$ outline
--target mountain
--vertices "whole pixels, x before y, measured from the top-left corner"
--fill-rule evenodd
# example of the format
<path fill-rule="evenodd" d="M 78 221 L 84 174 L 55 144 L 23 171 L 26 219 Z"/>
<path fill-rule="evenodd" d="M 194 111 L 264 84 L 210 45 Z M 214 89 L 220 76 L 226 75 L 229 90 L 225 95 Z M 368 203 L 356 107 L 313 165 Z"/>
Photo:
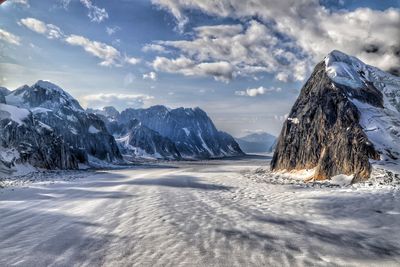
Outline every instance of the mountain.
<path fill-rule="evenodd" d="M 117 139 L 119 143 L 123 134 L 122 130 L 134 119 L 140 122 L 141 127 L 145 127 L 157 133 L 161 136 L 173 142 L 182 158 L 191 159 L 189 158 L 203 159 L 242 155 L 244 154 L 235 140 L 229 134 L 218 131 L 211 120 L 204 111 L 199 108 L 185 108 L 169 109 L 164 106 L 159 105 L 144 109 L 133 109 L 129 108 L 118 114 L 111 108 L 95 112 L 100 116 L 107 121 L 107 128 Z M 151 132 L 146 130 L 147 134 Z M 168 157 L 176 157 L 172 155 Z"/>
<path fill-rule="evenodd" d="M 169 159 L 180 160 L 181 156 L 173 141 L 168 138 L 162 136 L 157 132 L 150 129 L 137 120 L 133 119 L 128 123 L 120 133 L 120 137 L 115 139 L 120 146 L 120 149 L 125 156 L 134 155 L 135 157 L 144 158 Z"/>
<path fill-rule="evenodd" d="M 8 104 L 31 110 L 36 119 L 52 128 L 56 134 L 61 136 L 67 143 L 75 149 L 81 151 L 80 162 L 86 162 L 92 156 L 101 160 L 112 161 L 117 161 L 123 158 L 112 135 L 109 134 L 103 121 L 96 115 L 87 113 L 83 110 L 78 101 L 58 86 L 49 82 L 41 80 L 31 86 L 25 85 L 8 94 L 5 98 Z"/>
<path fill-rule="evenodd" d="M 69 146 L 60 136 L 56 135 L 51 127 L 35 119 L 33 115 L 29 110 L 5 104 L 0 104 L 0 176 L 15 174 L 22 174 L 25 172 L 36 170 L 36 168 L 47 169 L 78 169 L 78 161 L 74 151 Z"/>
<path fill-rule="evenodd" d="M 262 133 L 253 133 L 240 138 L 236 138 L 236 140 L 244 152 L 249 153 L 261 153 L 270 152 L 273 150 L 274 146 L 273 146 L 276 140 L 276 137 L 270 134 L 265 132 L 260 132 Z"/>
<path fill-rule="evenodd" d="M 5 96 L 9 94 L 10 92 L 7 88 L 3 87 L 0 87 L 0 103 L 5 103 Z"/>
<path fill-rule="evenodd" d="M 369 179 L 372 169 L 372 165 L 394 171 L 400 171 L 400 78 L 363 63 L 358 59 L 338 51 L 332 51 L 325 59 L 316 66 L 311 76 L 303 87 L 300 94 L 283 126 L 271 164 L 272 170 L 290 170 L 315 169 L 313 179 L 327 179 L 339 174 L 354 175 L 353 182 Z"/>

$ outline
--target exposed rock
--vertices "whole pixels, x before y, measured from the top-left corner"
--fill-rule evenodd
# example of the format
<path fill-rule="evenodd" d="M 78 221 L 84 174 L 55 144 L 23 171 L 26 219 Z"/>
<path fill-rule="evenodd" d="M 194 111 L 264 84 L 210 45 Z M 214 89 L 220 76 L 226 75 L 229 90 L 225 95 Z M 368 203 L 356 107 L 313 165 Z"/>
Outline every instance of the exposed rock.
<path fill-rule="evenodd" d="M 32 110 L 35 118 L 52 128 L 56 134 L 61 136 L 68 144 L 76 149 L 83 150 L 88 154 L 102 160 L 115 161 L 122 159 L 119 149 L 112 135 L 108 132 L 104 123 L 97 115 L 86 113 L 75 99 L 59 87 L 49 82 L 43 81 L 39 81 L 31 87 L 25 85 L 14 91 L 6 97 L 7 103 Z M 81 162 L 86 162 L 88 157 L 83 154 L 80 159 Z"/>
<path fill-rule="evenodd" d="M 77 161 L 78 152 L 71 149 L 61 137 L 56 135 L 52 129 L 48 126 L 39 121 L 35 120 L 30 111 L 5 104 L 0 104 L 0 175 L 11 175 L 12 173 L 20 171 L 22 165 L 25 169 L 30 167 L 34 168 L 49 169 L 78 169 L 78 159 Z"/>
<path fill-rule="evenodd" d="M 116 140 L 119 145 L 122 152 L 127 155 L 134 155 L 135 157 L 165 159 L 172 159 L 177 160 L 181 159 L 181 156 L 173 141 L 166 137 L 161 136 L 158 132 L 154 131 L 143 125 L 139 121 L 134 119 L 127 124 L 121 132 L 121 137 Z"/>
<path fill-rule="evenodd" d="M 385 98 L 389 95 L 398 93 L 399 88 L 388 91 L 380 84 L 385 80 L 376 78 L 384 72 L 365 64 L 354 58 L 334 50 L 325 60 L 316 66 L 311 76 L 302 89 L 300 94 L 283 126 L 271 164 L 272 170 L 295 170 L 315 168 L 314 179 L 326 179 L 339 174 L 354 175 L 354 181 L 369 179 L 371 172 L 371 160 L 380 161 L 385 153 L 382 148 L 388 146 L 375 137 L 374 131 L 382 130 L 382 134 L 395 141 L 398 136 L 393 132 L 381 126 L 387 122 L 386 117 L 390 117 L 394 128 L 398 127 L 398 114 L 386 115 L 387 110 L 396 113 L 392 108 L 396 101 L 393 97 L 392 104 L 386 103 Z M 364 106 L 370 112 L 378 112 L 383 122 L 374 128 L 370 127 L 379 120 L 365 111 L 360 112 Z M 384 74 L 388 76 L 387 81 L 394 79 L 388 74 Z M 389 145 L 394 146 L 396 142 Z"/>

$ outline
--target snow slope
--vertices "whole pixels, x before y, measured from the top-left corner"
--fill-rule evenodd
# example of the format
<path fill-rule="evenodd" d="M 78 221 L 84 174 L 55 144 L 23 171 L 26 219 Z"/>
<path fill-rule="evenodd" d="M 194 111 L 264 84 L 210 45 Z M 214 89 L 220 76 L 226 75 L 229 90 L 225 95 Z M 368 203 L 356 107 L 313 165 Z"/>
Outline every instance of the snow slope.
<path fill-rule="evenodd" d="M 354 57 L 350 56 L 338 51 L 332 51 L 325 59 L 326 71 L 331 80 L 335 83 L 347 86 L 355 91 L 360 88 L 367 87 L 370 83 L 383 94 L 383 107 L 377 107 L 353 98 L 352 101 L 360 111 L 361 119 L 360 123 L 369 139 L 381 155 L 381 160 L 373 162 L 375 166 L 400 173 L 400 78 L 385 72 L 375 67 L 366 64 Z M 350 91 L 350 97 L 352 96 Z"/>
<path fill-rule="evenodd" d="M 331 187 L 321 188 L 296 185 L 276 185 L 251 179 L 246 174 L 265 164 L 266 158 L 242 158 L 230 161 L 186 162 L 161 166 L 151 165 L 122 170 L 104 171 L 88 174 L 87 178 L 68 181 L 58 180 L 33 184 L 26 188 L 0 189 L 0 266 L 240 266 L 398 266 L 400 262 L 400 227 L 398 220 L 400 213 L 400 190 L 387 188 L 377 189 L 350 187 L 339 188 Z"/>

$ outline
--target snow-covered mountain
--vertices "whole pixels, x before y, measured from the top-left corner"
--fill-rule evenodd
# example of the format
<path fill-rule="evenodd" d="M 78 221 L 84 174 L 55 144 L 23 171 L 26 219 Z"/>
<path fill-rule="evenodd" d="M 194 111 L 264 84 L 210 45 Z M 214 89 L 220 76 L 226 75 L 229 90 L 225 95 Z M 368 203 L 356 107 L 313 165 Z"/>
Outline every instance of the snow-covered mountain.
<path fill-rule="evenodd" d="M 261 133 L 253 133 L 236 139 L 242 150 L 247 153 L 260 153 L 271 152 L 274 148 L 274 144 L 276 140 L 276 137 L 268 133 L 264 132 L 259 132 Z"/>
<path fill-rule="evenodd" d="M 399 172 L 400 168 L 400 78 L 373 67 L 365 64 L 358 59 L 338 51 L 333 51 L 321 62 L 316 66 L 311 76 L 303 88 L 287 119 L 284 124 L 271 165 L 273 170 L 289 170 L 314 169 L 313 179 L 325 179 L 339 174 L 354 175 L 354 181 L 368 179 L 371 173 L 371 165 Z"/>
<path fill-rule="evenodd" d="M 133 119 L 123 127 L 120 132 L 119 136 L 116 140 L 120 147 L 120 149 L 125 156 L 128 157 L 133 155 L 140 158 L 161 159 L 167 159 L 180 160 L 181 156 L 173 141 L 166 137 L 161 136 L 158 132 L 150 129 L 137 120 Z"/>
<path fill-rule="evenodd" d="M 111 161 L 119 161 L 122 157 L 113 136 L 109 134 L 104 123 L 98 116 L 85 112 L 77 101 L 65 91 L 56 85 L 46 81 L 39 81 L 31 86 L 25 85 L 8 94 L 5 98 L 7 104 L 31 110 L 36 120 L 38 120 L 54 130 L 56 134 L 61 136 L 68 144 L 80 153 L 79 158 L 80 162 L 85 162 L 92 157 L 102 160 Z"/>
<path fill-rule="evenodd" d="M 25 172 L 33 171 L 37 168 L 48 169 L 74 169 L 78 168 L 78 160 L 75 153 L 61 136 L 56 135 L 54 131 L 47 125 L 35 119 L 33 115 L 29 110 L 6 104 L 0 104 L 0 177 L 4 175 L 22 174 Z"/>
<path fill-rule="evenodd" d="M 109 107 L 107 110 L 97 111 L 94 112 L 108 121 L 107 126 L 108 130 L 116 137 L 118 142 L 123 136 L 123 130 L 128 123 L 135 119 L 141 123 L 141 127 L 145 127 L 172 141 L 175 145 L 180 155 L 184 158 L 196 158 L 201 159 L 243 155 L 243 153 L 236 141 L 229 134 L 218 131 L 211 120 L 204 111 L 199 108 L 185 108 L 169 109 L 161 105 L 151 107 L 147 109 L 127 109 L 118 114 L 115 113 L 115 109 Z M 171 154 L 170 157 L 176 157 Z"/>

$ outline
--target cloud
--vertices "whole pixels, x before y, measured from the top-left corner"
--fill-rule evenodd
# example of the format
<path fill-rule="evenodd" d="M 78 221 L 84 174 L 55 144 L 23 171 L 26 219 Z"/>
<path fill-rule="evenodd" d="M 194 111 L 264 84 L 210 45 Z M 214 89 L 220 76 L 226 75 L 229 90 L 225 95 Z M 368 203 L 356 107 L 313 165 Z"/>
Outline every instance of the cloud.
<path fill-rule="evenodd" d="M 52 24 L 47 24 L 42 21 L 33 18 L 20 19 L 19 24 L 22 25 L 35 32 L 43 35 L 50 39 L 58 39 L 63 41 L 70 45 L 74 46 L 78 46 L 84 49 L 88 53 L 102 60 L 99 64 L 101 66 L 121 66 L 126 63 L 133 65 L 140 63 L 140 59 L 134 57 L 130 57 L 125 55 L 123 56 L 119 50 L 112 46 L 104 43 L 92 40 L 80 35 L 71 34 L 67 35 L 62 32 L 60 28 Z"/>
<path fill-rule="evenodd" d="M 142 49 L 143 52 L 151 52 L 166 53 L 168 52 L 165 48 L 164 46 L 157 44 L 146 44 Z"/>
<path fill-rule="evenodd" d="M 129 107 L 134 108 L 138 108 L 143 107 L 146 101 L 153 99 L 155 98 L 152 96 L 141 94 L 132 94 L 104 93 L 89 95 L 82 98 L 85 107 L 98 108 L 102 108 L 106 106 L 114 106 L 118 108 L 125 108 Z"/>
<path fill-rule="evenodd" d="M 119 65 L 119 60 L 121 56 L 119 51 L 113 47 L 103 43 L 95 41 L 90 40 L 82 36 L 76 35 L 70 35 L 64 40 L 69 44 L 82 47 L 85 51 L 94 56 L 104 61 L 99 64 L 102 66 L 108 66 Z"/>
<path fill-rule="evenodd" d="M 34 18 L 24 18 L 19 21 L 19 24 L 22 25 L 35 32 L 46 36 L 49 39 L 59 39 L 64 36 L 60 28 L 52 24 L 47 24 L 41 21 Z"/>
<path fill-rule="evenodd" d="M 1 40 L 14 45 L 20 45 L 20 37 L 17 36 L 11 33 L 0 28 L 0 40 Z"/>
<path fill-rule="evenodd" d="M 121 28 L 117 26 L 113 26 L 115 27 L 106 27 L 106 33 L 111 36 L 112 35 L 116 33 L 117 31 L 121 30 Z"/>
<path fill-rule="evenodd" d="M 29 4 L 29 1 L 27 0 L 8 0 L 7 2 L 14 4 L 17 4 L 22 5 L 27 7 L 31 6 Z"/>
<path fill-rule="evenodd" d="M 158 68 L 163 71 L 173 72 L 173 68 L 168 68 L 168 65 L 186 62 L 190 65 L 195 66 L 209 67 L 214 66 L 221 66 L 221 69 L 214 68 L 213 71 L 195 71 L 181 70 L 182 66 L 177 67 L 175 72 L 187 75 L 196 75 L 203 76 L 206 74 L 215 77 L 217 80 L 228 81 L 234 77 L 241 76 L 249 76 L 255 78 L 261 73 L 281 73 L 278 77 L 281 81 L 298 80 L 304 80 L 307 69 L 302 71 L 300 68 L 307 68 L 307 64 L 301 62 L 305 60 L 296 53 L 290 51 L 291 43 L 277 38 L 269 27 L 255 20 L 252 20 L 245 24 L 206 26 L 194 28 L 194 37 L 190 40 L 166 41 L 159 41 L 157 44 L 163 47 L 170 47 L 179 51 L 181 56 L 175 59 L 163 60 L 166 66 L 158 64 Z M 157 68 L 158 59 L 152 64 Z"/>
<path fill-rule="evenodd" d="M 143 79 L 151 80 L 156 81 L 157 79 L 157 74 L 154 72 L 151 72 L 143 74 Z"/>
<path fill-rule="evenodd" d="M 80 0 L 80 1 L 88 10 L 89 11 L 88 16 L 92 22 L 96 22 L 99 23 L 103 21 L 109 17 L 108 13 L 107 12 L 104 8 L 100 8 L 97 6 L 93 5 L 92 1 L 90 0 Z"/>
<path fill-rule="evenodd" d="M 400 9 L 392 8 L 385 10 L 373 10 L 369 8 L 360 8 L 353 10 L 336 9 L 330 10 L 320 4 L 320 1 L 312 0 L 297 1 L 293 0 L 253 0 L 249 1 L 235 0 L 208 1 L 186 0 L 152 0 L 153 4 L 169 11 L 177 20 L 179 24 L 188 22 L 187 12 L 193 10 L 198 10 L 208 15 L 219 17 L 239 19 L 244 22 L 256 18 L 262 25 L 269 25 L 271 31 L 266 31 L 264 37 L 276 38 L 278 42 L 286 41 L 290 43 L 281 47 L 283 60 L 290 60 L 293 55 L 285 56 L 286 53 L 298 55 L 301 63 L 294 71 L 292 76 L 289 70 L 284 76 L 284 71 L 267 68 L 264 71 L 276 74 L 276 78 L 284 81 L 292 79 L 303 79 L 308 75 L 310 66 L 322 60 L 324 56 L 334 49 L 356 56 L 367 63 L 386 70 L 400 66 L 400 59 L 393 53 L 393 47 L 397 47 L 400 42 Z M 214 39 L 206 35 L 211 31 L 207 30 L 202 43 L 214 46 Z M 373 44 L 380 48 L 372 53 L 365 50 L 365 46 Z M 224 36 L 216 28 L 213 34 L 217 36 L 217 40 Z M 276 57 L 277 49 L 268 48 L 269 52 Z M 176 42 L 171 45 L 187 45 L 186 41 Z M 249 54 L 250 59 L 256 60 L 257 53 Z M 227 30 L 237 34 L 240 28 Z M 200 35 L 197 31 L 198 38 L 197 43 L 201 41 Z M 299 63 L 289 61 L 291 66 Z M 221 50 L 217 52 L 222 55 L 225 50 Z M 254 36 L 257 40 L 262 36 Z M 208 49 L 205 45 L 204 50 Z"/>
<path fill-rule="evenodd" d="M 99 23 L 109 18 L 108 12 L 107 12 L 105 8 L 100 8 L 92 3 L 92 0 L 79 0 L 79 1 L 84 7 L 88 9 L 88 17 L 90 18 L 91 22 L 95 22 Z M 58 1 L 62 8 L 67 9 L 72 0 L 58 0 Z"/>
<path fill-rule="evenodd" d="M 153 68 L 157 70 L 166 72 L 171 73 L 178 73 L 182 74 L 186 76 L 212 76 L 216 80 L 227 82 L 227 81 L 231 80 L 234 74 L 234 69 L 232 65 L 227 62 L 222 61 L 216 62 L 197 62 L 183 56 L 176 59 L 169 59 L 165 57 L 157 57 L 152 63 Z"/>
<path fill-rule="evenodd" d="M 255 96 L 263 95 L 269 92 L 280 92 L 281 90 L 281 88 L 273 88 L 275 87 L 267 88 L 266 88 L 262 86 L 261 87 L 255 88 L 249 88 L 245 90 L 239 91 L 235 91 L 235 95 L 242 96 L 257 97 Z"/>

